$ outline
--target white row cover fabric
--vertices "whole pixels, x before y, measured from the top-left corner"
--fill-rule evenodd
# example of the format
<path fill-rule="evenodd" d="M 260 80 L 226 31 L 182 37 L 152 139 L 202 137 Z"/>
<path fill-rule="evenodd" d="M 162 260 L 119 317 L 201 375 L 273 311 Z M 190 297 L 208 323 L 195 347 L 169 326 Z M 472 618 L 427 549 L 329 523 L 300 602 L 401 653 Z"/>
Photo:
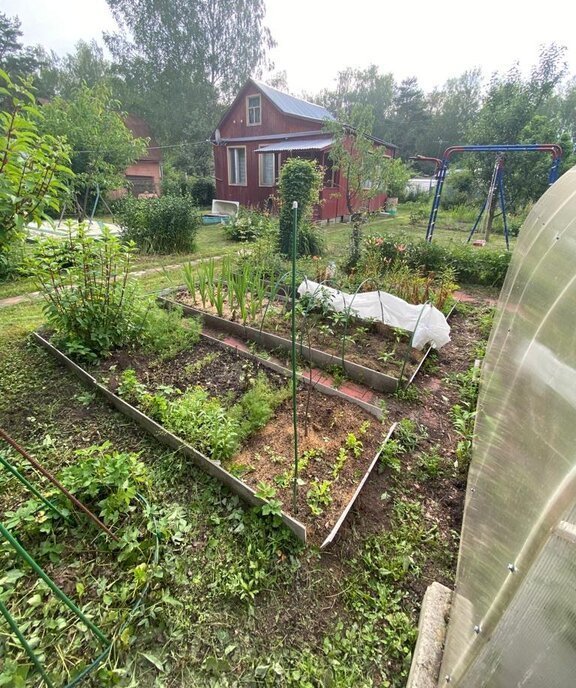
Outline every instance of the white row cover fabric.
<path fill-rule="evenodd" d="M 305 279 L 298 288 L 299 295 L 309 294 L 326 300 L 332 309 L 338 312 L 348 311 L 358 318 L 376 320 L 392 327 L 400 328 L 414 333 L 412 346 L 420 351 L 425 345 L 430 344 L 434 349 L 439 349 L 450 341 L 450 328 L 444 315 L 436 308 L 430 304 L 412 305 L 400 298 L 383 291 L 375 291 L 355 294 L 351 294 L 334 289 L 310 280 Z"/>

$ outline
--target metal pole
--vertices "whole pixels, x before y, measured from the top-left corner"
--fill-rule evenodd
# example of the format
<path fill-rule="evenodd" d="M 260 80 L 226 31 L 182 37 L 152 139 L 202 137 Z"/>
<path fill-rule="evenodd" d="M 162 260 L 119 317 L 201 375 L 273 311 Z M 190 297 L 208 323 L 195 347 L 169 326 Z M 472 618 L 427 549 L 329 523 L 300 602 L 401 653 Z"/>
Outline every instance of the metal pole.
<path fill-rule="evenodd" d="M 298 473 L 298 439 L 297 416 L 297 384 L 296 361 L 296 268 L 297 246 L 297 222 L 298 202 L 294 201 L 292 206 L 293 214 L 292 250 L 291 297 L 291 349 L 292 387 L 293 415 L 294 458 L 294 468 L 293 487 L 292 491 L 293 497 L 293 510 L 296 515 L 298 510 L 297 503 Z"/>
<path fill-rule="evenodd" d="M 16 636 L 23 647 L 26 653 L 42 677 L 48 688 L 53 688 L 53 684 L 44 669 L 36 655 L 17 625 L 4 603 L 0 599 L 0 612 L 6 621 L 11 630 Z"/>
<path fill-rule="evenodd" d="M 58 599 L 66 605 L 94 634 L 104 645 L 109 645 L 110 642 L 95 624 L 89 620 L 81 610 L 62 592 L 30 555 L 0 522 L 0 533 L 35 572 L 46 584 Z"/>
<path fill-rule="evenodd" d="M 3 457 L 0 452 L 0 463 L 16 478 L 23 484 L 39 499 L 49 508 L 62 518 L 67 520 L 67 517 L 54 505 L 48 500 L 29 482 L 25 476 L 24 476 Z"/>
<path fill-rule="evenodd" d="M 32 465 L 64 494 L 75 506 L 86 514 L 97 526 L 111 537 L 117 542 L 119 542 L 119 538 L 94 514 L 81 502 L 73 495 L 48 471 L 25 450 L 16 443 L 4 430 L 0 428 L 0 438 L 4 439 L 9 444 L 25 458 Z"/>
<path fill-rule="evenodd" d="M 505 199 L 503 179 L 503 167 L 499 173 L 499 183 L 498 181 L 500 202 L 502 213 L 506 246 L 507 250 L 510 250 L 509 243 L 509 234 L 508 227 L 505 204 Z"/>

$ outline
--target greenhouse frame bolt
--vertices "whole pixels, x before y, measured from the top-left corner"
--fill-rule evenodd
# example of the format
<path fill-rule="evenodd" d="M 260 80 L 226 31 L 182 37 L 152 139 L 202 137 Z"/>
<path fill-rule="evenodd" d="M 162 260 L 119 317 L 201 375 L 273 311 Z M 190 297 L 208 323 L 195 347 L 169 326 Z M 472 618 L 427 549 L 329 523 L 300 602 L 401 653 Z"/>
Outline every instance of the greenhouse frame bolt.
<path fill-rule="evenodd" d="M 475 625 L 474 628 L 474 633 L 478 635 L 481 631 L 481 627 L 479 625 Z"/>
<path fill-rule="evenodd" d="M 451 681 L 451 677 L 450 675 L 446 675 L 445 677 L 445 681 L 446 683 L 450 683 Z"/>
<path fill-rule="evenodd" d="M 517 571 L 515 564 L 511 563 L 509 563 L 507 569 L 508 567 L 509 572 L 514 573 L 518 572 Z"/>

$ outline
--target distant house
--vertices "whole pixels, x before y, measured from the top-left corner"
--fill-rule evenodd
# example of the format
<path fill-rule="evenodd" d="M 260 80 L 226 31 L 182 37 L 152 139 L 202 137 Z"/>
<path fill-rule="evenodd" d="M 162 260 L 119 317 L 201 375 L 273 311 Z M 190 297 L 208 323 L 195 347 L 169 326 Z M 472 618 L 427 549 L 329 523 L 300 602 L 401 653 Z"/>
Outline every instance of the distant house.
<path fill-rule="evenodd" d="M 130 184 L 130 190 L 133 195 L 137 196 L 141 194 L 154 194 L 159 195 L 161 191 L 161 179 L 162 175 L 161 166 L 161 151 L 151 133 L 149 126 L 146 121 L 135 115 L 129 114 L 124 119 L 125 124 L 135 137 L 149 139 L 148 147 L 143 156 L 125 170 L 125 178 Z"/>
<path fill-rule="evenodd" d="M 282 164 L 289 156 L 317 160 L 325 170 L 321 201 L 315 211 L 315 220 L 345 220 L 349 214 L 346 205 L 346 179 L 333 167 L 329 157 L 334 138 L 322 128 L 327 120 L 335 120 L 334 116 L 323 107 L 289 95 L 260 82 L 249 79 L 221 120 L 211 139 L 213 144 L 216 184 L 216 198 L 226 200 L 239 201 L 241 205 L 262 208 L 270 207 L 277 190 L 277 181 Z M 375 138 L 374 145 L 385 146 L 390 157 L 394 157 L 398 147 Z M 382 207 L 386 197 L 381 195 L 371 199 L 370 210 Z"/>

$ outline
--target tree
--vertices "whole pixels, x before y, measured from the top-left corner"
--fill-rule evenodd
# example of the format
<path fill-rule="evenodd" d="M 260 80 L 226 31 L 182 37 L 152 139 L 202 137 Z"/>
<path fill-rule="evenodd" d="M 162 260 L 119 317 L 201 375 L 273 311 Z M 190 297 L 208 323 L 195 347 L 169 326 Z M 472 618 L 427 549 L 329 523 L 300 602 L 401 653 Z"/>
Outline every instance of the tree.
<path fill-rule="evenodd" d="M 371 134 L 380 138 L 391 140 L 387 125 L 393 100 L 394 88 L 394 79 L 391 73 L 381 74 L 377 66 L 371 65 L 365 69 L 347 69 L 338 73 L 335 89 L 322 91 L 315 100 L 334 113 L 340 121 L 348 121 L 355 106 L 361 105 L 371 107 L 373 115 L 373 122 Z"/>
<path fill-rule="evenodd" d="M 20 41 L 22 36 L 21 23 L 18 17 L 12 17 L 0 12 L 0 68 L 14 79 L 21 76 L 28 76 L 34 74 L 46 61 L 47 57 L 45 52 L 40 46 L 24 47 Z"/>
<path fill-rule="evenodd" d="M 392 113 L 388 123 L 388 131 L 392 141 L 399 147 L 402 157 L 405 161 L 411 156 L 424 150 L 429 137 L 428 133 L 431 121 L 431 117 L 426 99 L 423 92 L 419 87 L 415 76 L 402 81 L 395 89 Z"/>
<path fill-rule="evenodd" d="M 8 109 L 0 113 L 0 262 L 8 246 L 29 222 L 42 222 L 48 209 L 57 211 L 65 188 L 65 182 L 73 176 L 69 167 L 68 148 L 62 138 L 40 133 L 43 115 L 40 109 L 36 106 L 29 82 L 14 83 L 6 73 L 0 70 L 0 93 L 8 104 Z"/>
<path fill-rule="evenodd" d="M 163 143 L 205 142 L 223 110 L 223 102 L 234 96 L 242 83 L 266 64 L 267 50 L 274 45 L 268 30 L 263 24 L 265 7 L 263 0 L 190 0 L 178 3 L 168 0 L 106 0 L 121 29 L 121 33 L 105 35 L 105 41 L 113 56 L 118 80 L 115 84 L 115 93 L 129 110 L 145 118 Z M 185 149 L 175 164 L 184 164 L 188 170 L 205 174 L 211 167 L 211 150 L 209 145 L 195 145 Z"/>
<path fill-rule="evenodd" d="M 351 239 L 351 247 L 348 265 L 354 267 L 360 256 L 362 213 L 367 209 L 370 199 L 381 194 L 400 194 L 406 187 L 411 172 L 401 160 L 390 158 L 385 147 L 375 143 L 371 135 L 374 117 L 371 106 L 353 105 L 350 111 L 348 124 L 344 125 L 335 121 L 328 121 L 324 128 L 334 136 L 334 142 L 330 150 L 330 157 L 335 168 L 339 170 L 342 179 L 346 180 L 346 203 L 349 214 L 354 218 Z"/>
<path fill-rule="evenodd" d="M 565 48 L 553 43 L 541 49 L 538 63 L 532 68 L 529 78 L 524 79 L 516 64 L 504 75 L 495 74 L 490 81 L 489 88 L 471 133 L 472 143 L 491 144 L 561 143 L 564 132 L 556 92 L 566 73 Z M 538 198 L 547 187 L 547 170 L 550 166 L 550 159 L 535 153 L 517 153 L 507 156 L 505 164 L 505 185 L 507 197 L 512 207 L 516 209 Z M 467 163 L 486 187 L 492 174 L 493 158 L 484 156 L 470 156 Z M 567 153 L 571 152 L 572 143 L 564 139 L 564 147 L 568 147 Z"/>
<path fill-rule="evenodd" d="M 102 192 L 124 186 L 124 173 L 127 167 L 140 157 L 146 148 L 145 139 L 135 139 L 124 123 L 119 103 L 112 98 L 108 86 L 101 85 L 90 88 L 84 85 L 79 88 L 69 100 L 58 97 L 43 107 L 44 114 L 43 129 L 46 133 L 65 137 L 72 148 L 71 159 L 71 167 L 75 174 L 74 191 L 77 205 L 83 216 L 87 214 L 88 204 L 95 193 L 97 185 Z"/>

